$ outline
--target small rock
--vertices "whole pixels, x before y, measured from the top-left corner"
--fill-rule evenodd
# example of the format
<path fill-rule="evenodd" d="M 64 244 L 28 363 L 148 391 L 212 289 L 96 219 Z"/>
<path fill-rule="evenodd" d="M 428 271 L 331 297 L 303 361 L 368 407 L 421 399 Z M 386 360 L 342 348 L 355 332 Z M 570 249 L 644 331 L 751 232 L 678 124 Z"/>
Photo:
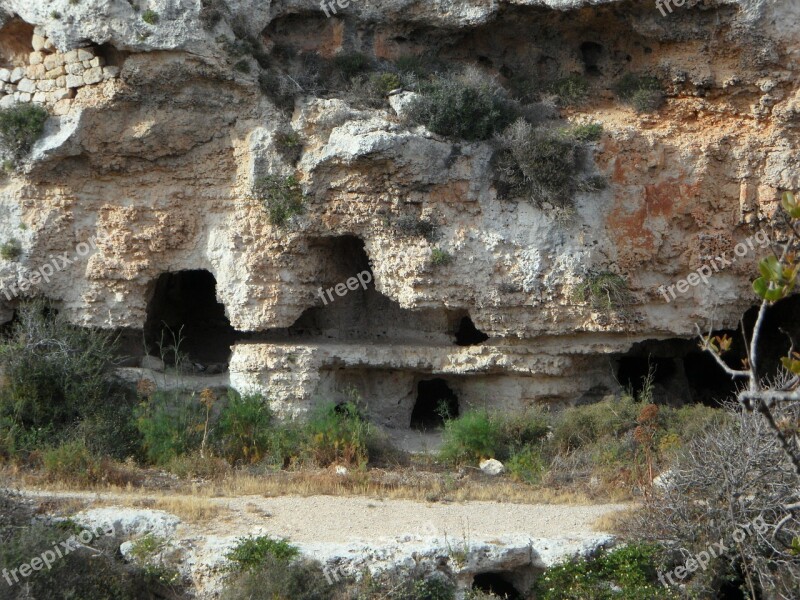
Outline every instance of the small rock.
<path fill-rule="evenodd" d="M 15 103 L 13 95 L 8 95 L 0 99 L 0 108 L 6 109 L 12 107 Z"/>
<path fill-rule="evenodd" d="M 8 69 L 4 68 L 0 69 L 0 81 L 5 82 L 9 82 L 11 77 L 11 71 Z"/>
<path fill-rule="evenodd" d="M 103 68 L 103 73 L 104 79 L 109 79 L 117 77 L 119 74 L 119 67 L 115 66 L 107 66 Z"/>
<path fill-rule="evenodd" d="M 38 65 L 43 63 L 44 58 L 44 54 L 40 52 L 32 52 L 29 56 L 29 64 L 34 65 Z"/>
<path fill-rule="evenodd" d="M 18 99 L 19 102 L 26 103 L 30 102 L 32 100 L 32 96 L 30 93 L 24 92 L 19 92 Z"/>
<path fill-rule="evenodd" d="M 99 67 L 103 66 L 104 62 L 102 58 L 103 57 L 95 57 L 89 61 L 91 67 Z"/>
<path fill-rule="evenodd" d="M 53 52 L 57 49 L 51 39 L 47 38 L 46 38 L 44 46 L 44 50 L 51 51 L 49 52 Z"/>
<path fill-rule="evenodd" d="M 45 69 L 49 71 L 61 66 L 65 63 L 62 55 L 58 54 L 53 54 L 45 57 L 43 63 Z"/>
<path fill-rule="evenodd" d="M 348 474 L 348 470 L 346 467 L 342 466 L 336 466 L 335 469 L 336 474 L 341 476 L 345 476 Z"/>
<path fill-rule="evenodd" d="M 49 79 L 39 80 L 36 84 L 37 91 L 45 92 L 49 92 L 53 90 L 55 86 L 55 82 Z"/>
<path fill-rule="evenodd" d="M 141 368 L 148 369 L 155 371 L 162 372 L 166 369 L 163 361 L 159 358 L 148 355 L 145 355 L 141 360 L 140 364 Z"/>
<path fill-rule="evenodd" d="M 53 107 L 52 111 L 55 116 L 61 116 L 65 115 L 69 112 L 71 105 L 71 99 L 62 99 L 55 103 Z"/>
<path fill-rule="evenodd" d="M 54 104 L 62 100 L 71 98 L 75 91 L 64 88 L 60 88 L 50 92 L 48 97 L 50 102 Z"/>
<path fill-rule="evenodd" d="M 66 52 L 64 56 L 64 60 L 66 64 L 71 64 L 79 62 L 78 57 L 77 50 L 71 50 Z"/>
<path fill-rule="evenodd" d="M 47 100 L 47 96 L 46 92 L 38 91 L 32 96 L 32 101 L 36 103 L 44 104 Z"/>
<path fill-rule="evenodd" d="M 86 49 L 80 47 L 77 51 L 77 60 L 82 62 L 83 61 L 89 61 L 94 58 L 94 54 Z"/>
<path fill-rule="evenodd" d="M 86 71 L 83 76 L 84 81 L 86 85 L 89 85 L 101 82 L 103 79 L 103 72 L 101 67 L 93 67 Z"/>
<path fill-rule="evenodd" d="M 82 76 L 84 71 L 83 65 L 80 63 L 70 63 L 66 65 L 66 72 L 71 75 Z"/>
<path fill-rule="evenodd" d="M 36 84 L 33 80 L 26 78 L 21 79 L 18 84 L 18 91 L 23 92 L 32 93 L 36 91 Z"/>
<path fill-rule="evenodd" d="M 389 97 L 389 104 L 398 116 L 403 116 L 403 115 L 411 104 L 420 96 L 413 92 L 402 92 L 392 94 Z"/>
<path fill-rule="evenodd" d="M 26 67 L 26 74 L 27 78 L 32 79 L 44 79 L 46 75 L 46 69 L 43 64 L 38 64 Z"/>
<path fill-rule="evenodd" d="M 56 86 L 60 88 L 65 88 L 66 86 L 66 76 L 63 76 L 63 75 L 56 78 Z"/>
<path fill-rule="evenodd" d="M 22 79 L 25 75 L 25 68 L 21 67 L 17 67 L 12 70 L 10 78 L 11 83 L 16 83 Z"/>
<path fill-rule="evenodd" d="M 505 472 L 505 468 L 503 464 L 499 461 L 495 459 L 488 459 L 480 462 L 479 466 L 482 471 L 487 474 L 494 476 L 499 475 Z"/>
<path fill-rule="evenodd" d="M 84 86 L 84 80 L 82 76 L 78 75 L 66 75 L 66 87 L 71 88 L 75 88 Z"/>
<path fill-rule="evenodd" d="M 32 46 L 35 51 L 40 51 L 45 48 L 46 40 L 43 36 L 35 34 L 32 37 Z"/>
<path fill-rule="evenodd" d="M 58 79 L 58 78 L 66 75 L 66 71 L 64 66 L 59 66 L 45 73 L 45 77 L 49 79 Z"/>

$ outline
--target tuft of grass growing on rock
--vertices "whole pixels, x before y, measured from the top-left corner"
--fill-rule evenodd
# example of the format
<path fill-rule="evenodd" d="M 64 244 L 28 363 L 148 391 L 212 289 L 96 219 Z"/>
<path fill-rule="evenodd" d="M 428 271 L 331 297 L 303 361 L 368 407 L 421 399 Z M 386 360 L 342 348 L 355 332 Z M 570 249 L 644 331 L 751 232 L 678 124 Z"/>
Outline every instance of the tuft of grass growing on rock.
<path fill-rule="evenodd" d="M 276 175 L 271 175 L 257 179 L 255 183 L 255 196 L 262 204 L 268 214 L 270 223 L 278 228 L 286 225 L 292 217 L 303 214 L 305 210 L 304 202 L 305 198 L 299 183 L 294 176 L 281 177 Z"/>
<path fill-rule="evenodd" d="M 587 142 L 596 141 L 600 139 L 603 133 L 603 126 L 599 123 L 589 123 L 574 126 L 568 130 L 568 134 L 574 139 L 583 142 Z"/>
<path fill-rule="evenodd" d="M 226 558 L 232 563 L 231 570 L 239 572 L 258 570 L 269 557 L 276 559 L 281 562 L 289 562 L 300 555 L 299 549 L 284 539 L 275 539 L 268 536 L 240 538 L 236 546 L 226 554 Z"/>
<path fill-rule="evenodd" d="M 3 260 L 14 261 L 20 257 L 22 253 L 22 246 L 19 240 L 12 238 L 0 245 L 0 256 Z"/>
<path fill-rule="evenodd" d="M 413 215 L 408 214 L 399 216 L 389 223 L 389 224 L 400 237 L 422 237 L 429 242 L 434 242 L 439 236 L 439 227 L 437 223 L 431 220 Z"/>
<path fill-rule="evenodd" d="M 598 273 L 590 273 L 585 276 L 583 282 L 575 289 L 574 298 L 580 302 L 589 302 L 592 307 L 597 310 L 606 310 L 623 308 L 630 304 L 632 300 L 627 284 L 621 276 L 608 272 L 600 272 Z"/>
<path fill-rule="evenodd" d="M 150 9 L 146 9 L 142 14 L 142 20 L 146 23 L 150 25 L 155 25 L 159 22 L 160 18 L 158 13 Z"/>
<path fill-rule="evenodd" d="M 46 109 L 36 103 L 24 103 L 0 110 L 0 145 L 12 160 L 19 160 L 29 153 L 35 142 L 42 134 L 49 114 Z"/>
<path fill-rule="evenodd" d="M 651 112 L 656 110 L 662 106 L 664 102 L 664 92 L 660 81 L 654 77 L 629 73 L 621 78 L 614 86 L 614 90 L 618 98 L 624 102 L 631 105 L 639 112 Z"/>
<path fill-rule="evenodd" d="M 443 266 L 449 264 L 453 261 L 453 256 L 448 252 L 442 249 L 437 247 L 432 249 L 431 252 L 430 261 L 433 266 Z"/>
<path fill-rule="evenodd" d="M 299 159 L 302 153 L 303 145 L 301 137 L 294 131 L 280 132 L 275 135 L 275 142 L 278 153 L 290 163 L 295 164 Z"/>

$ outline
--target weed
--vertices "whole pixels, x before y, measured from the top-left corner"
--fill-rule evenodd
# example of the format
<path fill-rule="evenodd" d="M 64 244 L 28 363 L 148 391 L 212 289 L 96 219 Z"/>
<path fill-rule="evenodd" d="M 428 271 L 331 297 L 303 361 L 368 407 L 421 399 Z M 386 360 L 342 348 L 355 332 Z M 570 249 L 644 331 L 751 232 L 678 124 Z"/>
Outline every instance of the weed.
<path fill-rule="evenodd" d="M 0 256 L 3 260 L 14 261 L 20 257 L 22 253 L 22 246 L 19 240 L 12 238 L 0 245 Z"/>
<path fill-rule="evenodd" d="M 204 30 L 209 31 L 213 30 L 217 24 L 222 20 L 225 8 L 225 4 L 223 0 L 201 0 L 201 7 L 199 17 Z"/>
<path fill-rule="evenodd" d="M 439 236 L 439 227 L 436 221 L 407 214 L 396 217 L 390 224 L 400 237 L 422 237 L 429 242 L 434 242 Z"/>
<path fill-rule="evenodd" d="M 574 297 L 577 301 L 584 302 L 588 301 L 594 310 L 607 310 L 624 308 L 632 302 L 632 298 L 626 282 L 621 276 L 608 272 L 598 272 L 585 275 L 583 282 L 575 289 Z"/>
<path fill-rule="evenodd" d="M 294 176 L 281 177 L 276 175 L 271 175 L 257 179 L 255 185 L 255 195 L 261 202 L 268 214 L 270 223 L 278 228 L 286 225 L 292 217 L 303 214 L 305 210 L 304 203 L 304 195 L 299 183 Z"/>
<path fill-rule="evenodd" d="M 202 407 L 194 392 L 187 392 L 179 390 L 158 391 L 142 402 L 136 411 L 136 424 L 142 436 L 145 454 L 152 463 L 165 465 L 175 458 L 198 448 L 201 444 L 204 420 Z"/>
<path fill-rule="evenodd" d="M 664 101 L 664 92 L 659 80 L 653 77 L 634 74 L 627 74 L 616 83 L 614 89 L 619 99 L 633 106 L 639 112 L 651 112 L 656 110 L 662 106 Z"/>
<path fill-rule="evenodd" d="M 373 433 L 372 426 L 361 416 L 355 402 L 349 401 L 338 405 L 330 403 L 321 406 L 315 410 L 304 429 L 306 450 L 317 465 L 324 466 L 335 464 L 346 464 L 360 466 L 367 465 L 369 440 Z"/>
<path fill-rule="evenodd" d="M 453 260 L 453 256 L 448 252 L 437 247 L 432 249 L 430 259 L 431 264 L 435 266 L 442 266 L 450 264 Z"/>
<path fill-rule="evenodd" d="M 232 463 L 253 463 L 258 462 L 267 455 L 272 443 L 271 426 L 272 414 L 264 398 L 253 394 L 241 396 L 231 389 L 228 393 L 228 402 L 221 413 L 217 429 L 217 433 L 224 456 Z"/>
<path fill-rule="evenodd" d="M 142 14 L 142 20 L 146 23 L 150 25 L 156 25 L 159 21 L 159 14 L 151 9 L 147 9 Z"/>
<path fill-rule="evenodd" d="M 577 74 L 573 74 L 556 81 L 550 86 L 551 93 L 558 97 L 559 103 L 563 105 L 576 105 L 585 101 L 588 96 L 588 82 L 584 76 Z"/>
<path fill-rule="evenodd" d="M 478 81 L 463 76 L 439 78 L 422 86 L 419 98 L 409 106 L 408 114 L 411 121 L 424 125 L 431 131 L 440 135 L 473 141 L 487 139 L 510 123 L 514 115 L 513 106 L 500 87 L 487 81 Z"/>
<path fill-rule="evenodd" d="M 240 60 L 234 64 L 234 69 L 239 72 L 247 74 L 251 72 L 251 68 L 249 59 L 244 59 Z"/>
<path fill-rule="evenodd" d="M 226 558 L 232 563 L 230 569 L 236 572 L 259 570 L 270 556 L 282 563 L 286 563 L 298 557 L 300 553 L 298 548 L 290 544 L 284 539 L 274 539 L 268 536 L 240 538 L 236 546 L 226 554 Z"/>
<path fill-rule="evenodd" d="M 523 196 L 540 206 L 546 201 L 561 207 L 567 206 L 578 186 L 576 174 L 580 166 L 580 148 L 576 141 L 553 131 L 536 129 L 530 124 L 520 119 L 510 126 L 499 139 L 503 149 L 496 160 L 501 181 L 511 194 Z"/>
<path fill-rule="evenodd" d="M 368 70 L 371 62 L 369 58 L 364 54 L 356 52 L 337 54 L 333 60 L 333 66 L 335 70 L 339 72 L 345 81 L 349 80 L 354 76 Z"/>
<path fill-rule="evenodd" d="M 0 144 L 9 155 L 12 160 L 19 160 L 29 153 L 35 142 L 43 133 L 45 124 L 49 114 L 45 108 L 35 103 L 24 103 L 0 110 Z"/>
<path fill-rule="evenodd" d="M 62 18 L 62 14 L 58 11 L 54 10 L 50 12 L 50 17 L 55 20 L 59 20 Z"/>
<path fill-rule="evenodd" d="M 299 159 L 302 154 L 303 144 L 299 135 L 293 131 L 287 132 L 279 132 L 275 134 L 275 142 L 278 153 L 290 163 L 295 164 Z"/>
<path fill-rule="evenodd" d="M 474 462 L 484 458 L 491 458 L 495 456 L 500 448 L 502 439 L 499 425 L 484 408 L 483 410 L 470 410 L 457 419 L 446 421 L 440 455 L 444 461 L 453 463 L 466 462 Z"/>
<path fill-rule="evenodd" d="M 568 134 L 575 140 L 583 142 L 597 141 L 601 138 L 603 131 L 603 126 L 599 123 L 589 123 L 585 124 L 577 125 L 568 130 Z"/>

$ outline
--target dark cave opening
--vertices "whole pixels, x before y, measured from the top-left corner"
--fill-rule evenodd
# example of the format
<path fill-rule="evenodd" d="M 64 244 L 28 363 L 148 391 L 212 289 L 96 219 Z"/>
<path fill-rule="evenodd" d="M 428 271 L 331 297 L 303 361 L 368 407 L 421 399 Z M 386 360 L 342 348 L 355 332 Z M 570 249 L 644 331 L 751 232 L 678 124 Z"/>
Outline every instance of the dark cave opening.
<path fill-rule="evenodd" d="M 523 596 L 503 574 L 498 572 L 489 572 L 487 573 L 481 573 L 476 575 L 473 580 L 472 589 L 495 595 L 506 600 L 522 600 Z"/>
<path fill-rule="evenodd" d="M 603 46 L 597 43 L 588 41 L 582 43 L 580 46 L 580 51 L 586 74 L 596 76 L 602 75 L 599 64 L 603 54 Z"/>
<path fill-rule="evenodd" d="M 444 379 L 435 378 L 433 379 L 419 381 L 417 385 L 417 398 L 411 416 L 410 427 L 419 430 L 427 430 L 440 428 L 444 425 L 445 417 L 454 418 L 459 416 L 459 406 L 458 397 L 448 385 Z"/>
<path fill-rule="evenodd" d="M 145 342 L 149 354 L 157 356 L 161 353 L 160 346 L 164 349 L 174 347 L 175 338 L 179 336 L 181 340 L 179 350 L 187 355 L 191 361 L 205 365 L 227 363 L 231 352 L 231 346 L 240 336 L 226 317 L 224 305 L 218 302 L 216 296 L 216 281 L 213 275 L 205 270 L 187 270 L 175 272 L 162 273 L 155 282 L 151 298 L 148 304 L 144 333 Z M 176 359 L 175 351 L 171 348 L 164 356 L 167 363 L 174 364 Z"/>
<path fill-rule="evenodd" d="M 461 317 L 458 327 L 455 333 L 455 341 L 456 345 L 463 346 L 479 345 L 489 339 L 488 335 L 478 329 L 474 324 L 469 315 Z"/>
<path fill-rule="evenodd" d="M 648 340 L 634 345 L 629 352 L 619 358 L 617 365 L 617 380 L 622 387 L 630 390 L 638 397 L 643 390 L 648 374 L 652 372 L 653 396 L 651 400 L 656 403 L 679 406 L 690 403 L 700 403 L 710 406 L 719 406 L 721 402 L 731 397 L 736 392 L 736 384 L 715 361 L 713 357 L 699 349 L 696 341 L 677 338 L 665 340 Z M 735 359 L 735 351 L 731 351 L 731 359 Z M 726 333 L 735 335 L 735 331 Z"/>

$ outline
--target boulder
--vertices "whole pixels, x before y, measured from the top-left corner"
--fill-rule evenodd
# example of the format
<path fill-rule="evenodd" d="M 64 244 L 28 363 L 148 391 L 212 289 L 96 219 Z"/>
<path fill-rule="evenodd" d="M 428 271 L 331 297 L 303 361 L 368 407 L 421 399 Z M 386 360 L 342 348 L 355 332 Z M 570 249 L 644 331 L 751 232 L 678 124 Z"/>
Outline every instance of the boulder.
<path fill-rule="evenodd" d="M 495 459 L 487 459 L 481 461 L 479 465 L 481 470 L 486 474 L 494 476 L 499 475 L 505 472 L 505 466 L 499 461 Z"/>
<path fill-rule="evenodd" d="M 140 364 L 141 368 L 148 369 L 155 371 L 162 372 L 165 370 L 165 365 L 163 361 L 159 358 L 148 355 L 145 355 L 141 360 Z"/>

